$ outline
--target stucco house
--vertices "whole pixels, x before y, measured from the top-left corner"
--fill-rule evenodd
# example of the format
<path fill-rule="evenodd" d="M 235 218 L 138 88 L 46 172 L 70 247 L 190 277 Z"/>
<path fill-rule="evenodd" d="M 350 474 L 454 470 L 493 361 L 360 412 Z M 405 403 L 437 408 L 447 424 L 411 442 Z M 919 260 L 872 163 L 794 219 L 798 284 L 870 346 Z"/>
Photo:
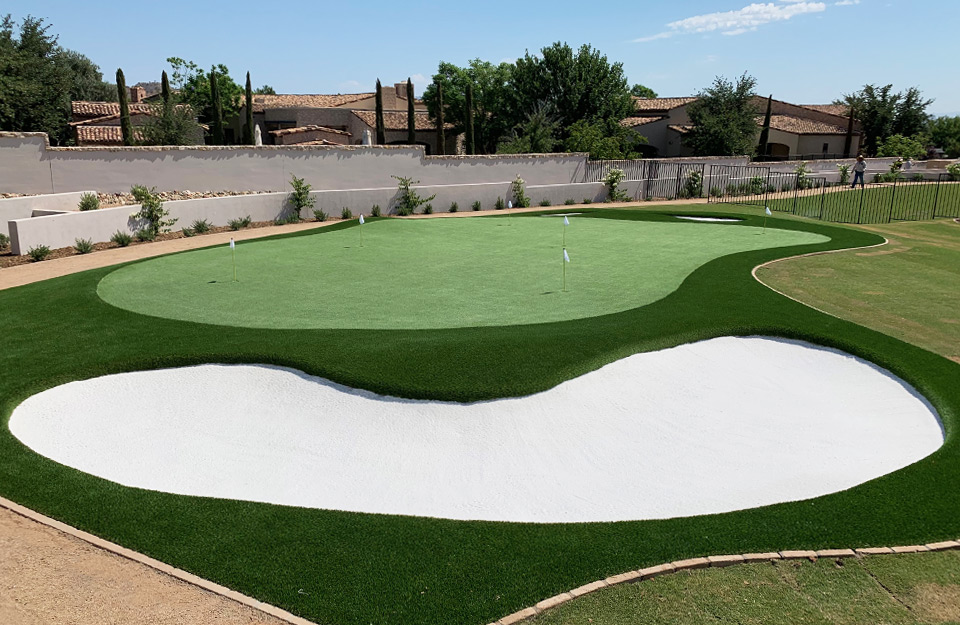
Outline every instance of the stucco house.
<path fill-rule="evenodd" d="M 769 157 L 776 160 L 797 159 L 837 158 L 844 156 L 849 120 L 843 113 L 843 107 L 835 105 L 797 105 L 772 99 L 769 141 Z M 692 150 L 683 144 L 683 139 L 692 127 L 687 107 L 698 99 L 692 96 L 671 98 L 634 98 L 637 115 L 621 120 L 623 125 L 632 128 L 648 139 L 649 155 L 664 157 L 693 156 Z M 760 114 L 757 118 L 757 141 L 764 121 L 767 99 L 757 96 L 753 101 Z M 861 135 L 859 124 L 854 123 L 850 153 L 855 156 L 859 147 Z"/>
<path fill-rule="evenodd" d="M 71 121 L 69 125 L 73 131 L 76 146 L 123 146 L 120 124 L 120 105 L 116 102 L 84 101 L 72 101 L 71 106 Z M 154 114 L 156 103 L 150 101 L 144 88 L 140 84 L 129 88 L 129 97 L 128 106 L 135 139 L 141 139 L 140 134 L 137 129 L 145 124 L 150 116 Z M 204 144 L 203 132 L 199 129 L 193 143 Z"/>
<path fill-rule="evenodd" d="M 363 143 L 364 131 L 369 131 L 375 140 L 375 124 L 376 94 L 372 92 L 351 94 L 282 94 L 253 96 L 253 111 L 254 123 L 260 126 L 265 144 L 299 145 L 323 143 L 330 144 L 359 145 Z M 407 122 L 408 106 L 406 81 L 382 87 L 386 143 L 394 145 L 407 144 Z M 423 146 L 428 154 L 437 154 L 437 136 L 435 123 L 429 118 L 425 104 L 420 100 L 414 100 L 416 143 Z M 456 136 L 446 136 L 444 153 L 453 154 L 456 147 Z M 238 135 L 246 115 L 244 103 L 237 119 L 232 122 Z"/>

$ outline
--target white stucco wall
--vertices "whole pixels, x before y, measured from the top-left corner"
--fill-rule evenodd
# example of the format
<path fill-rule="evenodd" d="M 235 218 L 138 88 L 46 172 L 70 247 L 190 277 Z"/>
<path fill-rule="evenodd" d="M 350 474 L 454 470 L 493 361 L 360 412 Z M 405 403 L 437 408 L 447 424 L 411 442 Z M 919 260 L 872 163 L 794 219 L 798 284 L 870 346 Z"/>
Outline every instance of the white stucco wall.
<path fill-rule="evenodd" d="M 49 212 L 77 211 L 80 198 L 84 192 L 72 192 L 70 193 L 39 195 L 4 199 L 0 199 L 0 233 L 9 235 L 8 221 L 26 218 Z"/>

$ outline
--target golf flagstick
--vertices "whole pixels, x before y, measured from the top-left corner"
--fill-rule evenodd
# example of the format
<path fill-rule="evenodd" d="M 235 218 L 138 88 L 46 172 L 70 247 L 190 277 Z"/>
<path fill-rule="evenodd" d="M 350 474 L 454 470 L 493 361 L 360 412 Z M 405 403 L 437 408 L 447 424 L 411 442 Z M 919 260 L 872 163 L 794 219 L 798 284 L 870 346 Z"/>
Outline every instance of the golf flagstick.
<path fill-rule="evenodd" d="M 566 270 L 566 264 L 570 262 L 570 259 L 566 249 L 564 247 L 563 252 L 563 291 L 566 292 L 566 282 L 565 278 Z"/>
<path fill-rule="evenodd" d="M 565 250 L 565 235 L 566 227 L 570 225 L 570 224 L 566 215 L 564 215 L 563 224 L 564 227 L 563 230 L 562 246 Z"/>
<path fill-rule="evenodd" d="M 360 230 L 360 244 L 362 248 L 363 246 L 363 229 L 362 227 L 365 223 L 363 215 L 361 214 L 359 218 Z"/>
<path fill-rule="evenodd" d="M 765 230 L 767 221 L 767 217 L 771 216 L 772 214 L 768 206 L 766 207 L 765 208 L 765 212 L 763 228 L 762 234 L 765 234 Z"/>
<path fill-rule="evenodd" d="M 231 236 L 229 246 L 231 250 L 233 269 L 233 281 L 237 282 L 237 275 L 235 255 L 235 241 Z"/>

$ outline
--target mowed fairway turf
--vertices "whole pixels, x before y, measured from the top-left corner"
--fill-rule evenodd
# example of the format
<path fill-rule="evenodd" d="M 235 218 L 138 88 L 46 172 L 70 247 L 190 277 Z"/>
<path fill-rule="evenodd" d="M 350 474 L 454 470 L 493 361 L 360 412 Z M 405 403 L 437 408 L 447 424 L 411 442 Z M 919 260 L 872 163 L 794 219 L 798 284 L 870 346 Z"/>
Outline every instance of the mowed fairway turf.
<path fill-rule="evenodd" d="M 99 296 L 110 304 L 134 312 L 180 320 L 241 327 L 280 329 L 426 329 L 528 324 L 587 318 L 626 310 L 649 304 L 673 292 L 692 271 L 713 259 L 735 252 L 828 241 L 825 236 L 804 232 L 706 223 L 635 221 L 569 217 L 572 225 L 564 227 L 562 216 L 526 216 L 415 220 L 386 219 L 318 235 L 243 243 L 236 248 L 238 281 L 234 282 L 231 251 L 225 246 L 172 255 L 129 265 L 107 275 L 98 285 Z M 564 266 L 561 247 L 564 238 L 572 261 Z M 565 269 L 567 290 L 562 289 Z"/>

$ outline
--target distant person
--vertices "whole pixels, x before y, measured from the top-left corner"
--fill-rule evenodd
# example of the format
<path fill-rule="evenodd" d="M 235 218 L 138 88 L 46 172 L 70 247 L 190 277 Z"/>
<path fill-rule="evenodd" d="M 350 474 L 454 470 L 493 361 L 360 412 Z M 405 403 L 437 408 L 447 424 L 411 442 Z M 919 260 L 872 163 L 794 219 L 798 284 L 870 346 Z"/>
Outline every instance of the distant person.
<path fill-rule="evenodd" d="M 856 163 L 853 166 L 854 177 L 851 189 L 856 188 L 858 179 L 862 188 L 864 188 L 864 174 L 867 166 L 864 158 L 862 155 L 858 155 Z"/>

